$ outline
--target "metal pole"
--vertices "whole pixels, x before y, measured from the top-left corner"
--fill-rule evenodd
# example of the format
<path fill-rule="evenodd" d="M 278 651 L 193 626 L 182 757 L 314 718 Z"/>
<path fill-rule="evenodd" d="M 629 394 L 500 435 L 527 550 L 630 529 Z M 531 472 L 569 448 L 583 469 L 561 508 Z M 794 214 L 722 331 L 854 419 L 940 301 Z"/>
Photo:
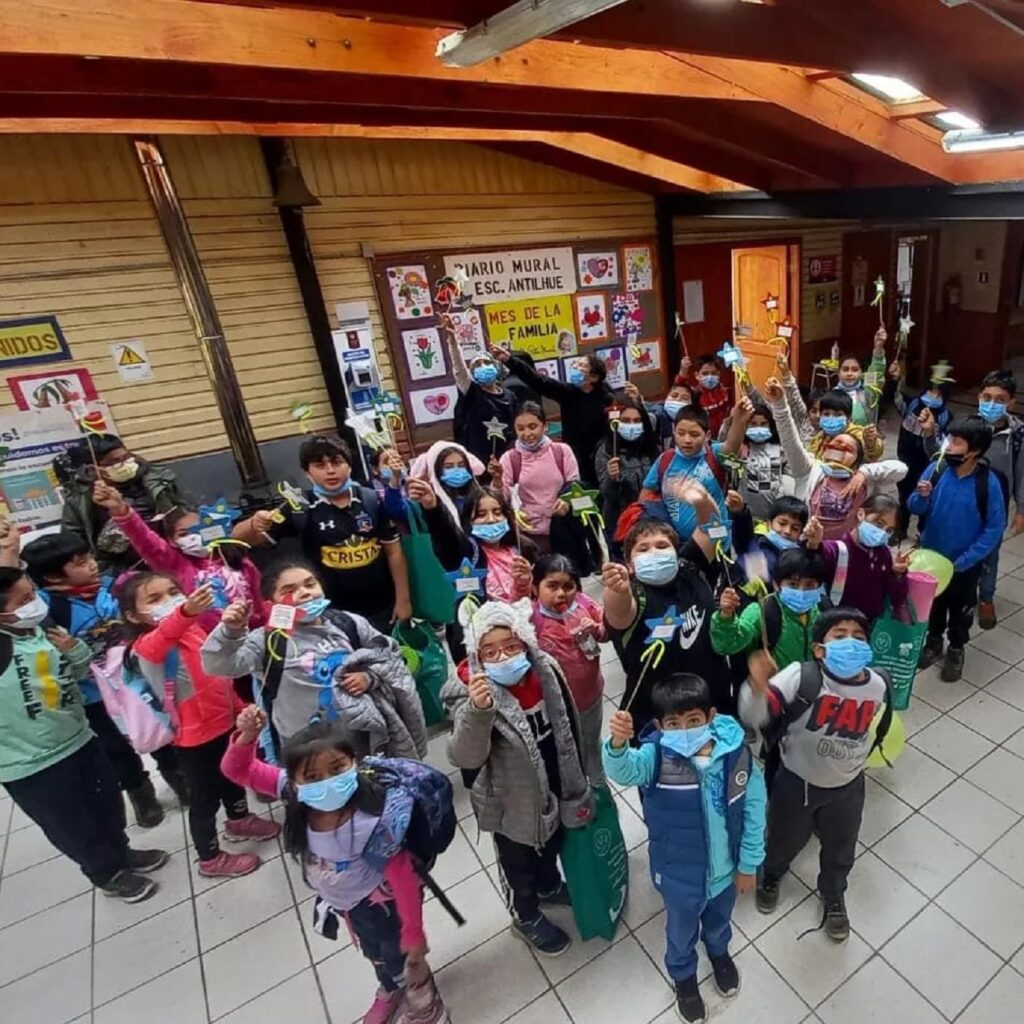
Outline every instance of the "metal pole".
<path fill-rule="evenodd" d="M 267 483 L 266 472 L 212 295 L 175 188 L 156 137 L 137 137 L 131 141 L 167 247 L 173 269 L 195 331 L 232 451 L 244 486 L 259 486 Z"/>

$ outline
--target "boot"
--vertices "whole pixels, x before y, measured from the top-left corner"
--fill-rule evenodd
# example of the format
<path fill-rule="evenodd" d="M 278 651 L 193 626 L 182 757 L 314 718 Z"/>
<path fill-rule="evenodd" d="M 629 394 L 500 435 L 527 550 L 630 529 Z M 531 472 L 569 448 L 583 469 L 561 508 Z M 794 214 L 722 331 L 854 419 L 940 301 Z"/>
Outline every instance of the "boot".
<path fill-rule="evenodd" d="M 147 778 L 144 783 L 135 789 L 126 792 L 134 811 L 136 820 L 139 826 L 147 829 L 155 827 L 164 820 L 164 811 L 156 796 L 152 782 Z"/>
<path fill-rule="evenodd" d="M 161 773 L 165 781 L 175 795 L 181 808 L 188 808 L 190 795 L 187 780 L 183 773 L 179 771 Z"/>

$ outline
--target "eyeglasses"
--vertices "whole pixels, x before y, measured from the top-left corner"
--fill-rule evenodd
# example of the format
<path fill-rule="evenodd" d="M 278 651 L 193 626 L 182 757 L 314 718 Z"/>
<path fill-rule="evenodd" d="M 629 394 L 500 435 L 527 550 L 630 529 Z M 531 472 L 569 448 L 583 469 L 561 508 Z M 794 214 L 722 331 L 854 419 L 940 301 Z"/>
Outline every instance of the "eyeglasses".
<path fill-rule="evenodd" d="M 504 656 L 510 658 L 522 653 L 526 650 L 525 644 L 517 640 L 509 640 L 502 644 L 489 644 L 479 649 L 479 655 L 482 662 L 496 662 Z"/>

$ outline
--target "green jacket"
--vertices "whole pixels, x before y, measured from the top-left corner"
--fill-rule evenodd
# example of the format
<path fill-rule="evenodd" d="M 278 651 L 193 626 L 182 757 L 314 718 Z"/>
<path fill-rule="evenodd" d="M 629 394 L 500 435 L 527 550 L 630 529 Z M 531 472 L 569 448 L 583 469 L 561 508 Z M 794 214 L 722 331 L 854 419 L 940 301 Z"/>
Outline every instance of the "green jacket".
<path fill-rule="evenodd" d="M 755 601 L 749 605 L 737 616 L 727 619 L 718 612 L 714 613 L 711 623 L 711 638 L 713 647 L 719 654 L 730 655 L 753 650 L 761 646 L 761 605 Z M 778 603 L 781 613 L 781 633 L 777 642 L 770 652 L 780 670 L 793 663 L 808 661 L 813 658 L 811 637 L 814 624 L 820 613 L 817 607 L 805 616 L 797 615 Z M 766 599 L 777 603 L 779 598 L 772 596 Z"/>
<path fill-rule="evenodd" d="M 41 627 L 30 632 L 17 634 L 0 630 L 0 783 L 14 781 L 36 774 L 69 756 L 85 745 L 94 736 L 87 722 L 77 681 L 88 673 L 92 652 L 80 639 L 69 654 L 61 654 L 47 638 Z"/>

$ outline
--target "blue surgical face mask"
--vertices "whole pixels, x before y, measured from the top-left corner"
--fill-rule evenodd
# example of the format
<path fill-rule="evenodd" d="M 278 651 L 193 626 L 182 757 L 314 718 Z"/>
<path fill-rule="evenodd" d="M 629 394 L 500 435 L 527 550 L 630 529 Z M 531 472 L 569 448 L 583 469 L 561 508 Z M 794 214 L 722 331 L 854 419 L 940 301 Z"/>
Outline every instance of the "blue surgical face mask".
<path fill-rule="evenodd" d="M 484 670 L 489 679 L 497 685 L 504 687 L 511 687 L 518 683 L 530 668 L 529 658 L 526 652 L 522 652 L 502 661 L 483 664 Z"/>
<path fill-rule="evenodd" d="M 492 364 L 482 364 L 473 368 L 472 373 L 473 379 L 480 384 L 485 385 L 494 383 L 498 377 L 498 368 Z"/>
<path fill-rule="evenodd" d="M 473 536 L 485 542 L 496 543 L 500 541 L 509 531 L 509 525 L 507 520 L 502 520 L 496 523 L 489 523 L 473 524 L 471 527 L 471 532 Z"/>
<path fill-rule="evenodd" d="M 863 386 L 863 382 L 860 378 L 852 382 L 847 383 L 840 380 L 838 383 L 838 387 L 845 392 L 852 392 L 858 390 Z"/>
<path fill-rule="evenodd" d="M 1007 403 L 982 401 L 979 404 L 979 415 L 988 423 L 996 423 L 1003 419 L 1007 413 Z"/>
<path fill-rule="evenodd" d="M 858 536 L 862 545 L 869 548 L 874 548 L 887 545 L 890 538 L 890 532 L 867 520 L 865 520 L 859 524 L 858 531 Z"/>
<path fill-rule="evenodd" d="M 849 637 L 826 642 L 824 646 L 825 650 L 824 663 L 828 671 L 838 679 L 852 679 L 860 675 L 871 663 L 873 655 L 871 645 L 860 639 Z"/>
<path fill-rule="evenodd" d="M 302 803 L 318 811 L 331 812 L 339 810 L 346 805 L 356 791 L 358 784 L 358 776 L 357 767 L 353 767 L 327 779 L 315 782 L 306 783 L 295 786 L 296 798 Z"/>
<path fill-rule="evenodd" d="M 469 470 L 463 467 L 452 467 L 443 470 L 440 476 L 441 481 L 450 487 L 456 488 L 460 488 L 469 483 L 472 479 L 472 475 Z"/>
<path fill-rule="evenodd" d="M 763 426 L 748 427 L 746 431 L 746 436 L 749 441 L 756 444 L 762 444 L 771 440 L 771 428 Z"/>
<path fill-rule="evenodd" d="M 348 479 L 343 483 L 334 488 L 328 488 L 314 482 L 312 489 L 316 495 L 327 498 L 339 496 L 350 490 L 352 486 L 352 480 Z"/>
<path fill-rule="evenodd" d="M 620 420 L 617 425 L 617 431 L 620 437 L 625 441 L 635 441 L 640 439 L 643 435 L 643 423 L 635 423 L 623 422 Z"/>
<path fill-rule="evenodd" d="M 782 535 L 773 529 L 769 529 L 766 536 L 769 542 L 778 550 L 783 551 L 791 549 L 799 546 L 799 542 L 790 539 Z"/>
<path fill-rule="evenodd" d="M 822 463 L 822 470 L 825 475 L 834 479 L 848 479 L 852 477 L 853 471 L 850 467 L 837 465 L 828 463 Z"/>
<path fill-rule="evenodd" d="M 822 414 L 819 419 L 819 426 L 824 433 L 829 436 L 835 436 L 843 432 L 847 425 L 847 417 L 844 415 L 830 416 Z"/>
<path fill-rule="evenodd" d="M 574 613 L 577 608 L 578 603 L 575 599 L 572 604 L 563 612 L 557 612 L 551 609 L 546 608 L 542 603 L 537 605 L 542 616 L 561 621 Z"/>
<path fill-rule="evenodd" d="M 944 403 L 942 398 L 936 398 L 927 394 L 921 394 L 920 399 L 921 403 L 926 407 L 932 410 L 936 410 L 942 407 Z"/>
<path fill-rule="evenodd" d="M 796 614 L 806 614 L 819 604 L 822 595 L 820 587 L 812 590 L 804 590 L 794 587 L 784 586 L 779 589 L 779 597 L 782 603 L 787 609 Z"/>
<path fill-rule="evenodd" d="M 663 403 L 663 408 L 667 415 L 673 420 L 683 408 L 687 407 L 692 403 L 672 400 L 674 401 L 667 401 Z"/>
<path fill-rule="evenodd" d="M 384 481 L 390 481 L 392 478 L 393 472 L 391 468 L 386 466 L 380 469 L 378 474 L 380 478 Z"/>
<path fill-rule="evenodd" d="M 317 598 L 311 599 L 297 606 L 303 614 L 303 621 L 310 621 L 320 617 L 323 613 L 331 604 L 330 600 L 322 596 Z"/>
<path fill-rule="evenodd" d="M 708 391 L 713 390 L 719 386 L 720 379 L 718 375 L 706 375 L 699 378 L 699 382 L 704 389 Z"/>
<path fill-rule="evenodd" d="M 710 722 L 702 725 L 690 728 L 664 730 L 659 741 L 660 745 L 666 749 L 686 758 L 692 757 L 712 739 Z"/>
<path fill-rule="evenodd" d="M 577 367 L 572 367 L 568 373 L 568 383 L 572 385 L 579 386 L 583 384 L 587 379 L 587 375 Z"/>
<path fill-rule="evenodd" d="M 638 554 L 633 561 L 633 567 L 636 577 L 640 582 L 656 586 L 665 585 L 674 580 L 678 573 L 679 568 L 678 555 L 675 550 L 658 550 Z"/>

